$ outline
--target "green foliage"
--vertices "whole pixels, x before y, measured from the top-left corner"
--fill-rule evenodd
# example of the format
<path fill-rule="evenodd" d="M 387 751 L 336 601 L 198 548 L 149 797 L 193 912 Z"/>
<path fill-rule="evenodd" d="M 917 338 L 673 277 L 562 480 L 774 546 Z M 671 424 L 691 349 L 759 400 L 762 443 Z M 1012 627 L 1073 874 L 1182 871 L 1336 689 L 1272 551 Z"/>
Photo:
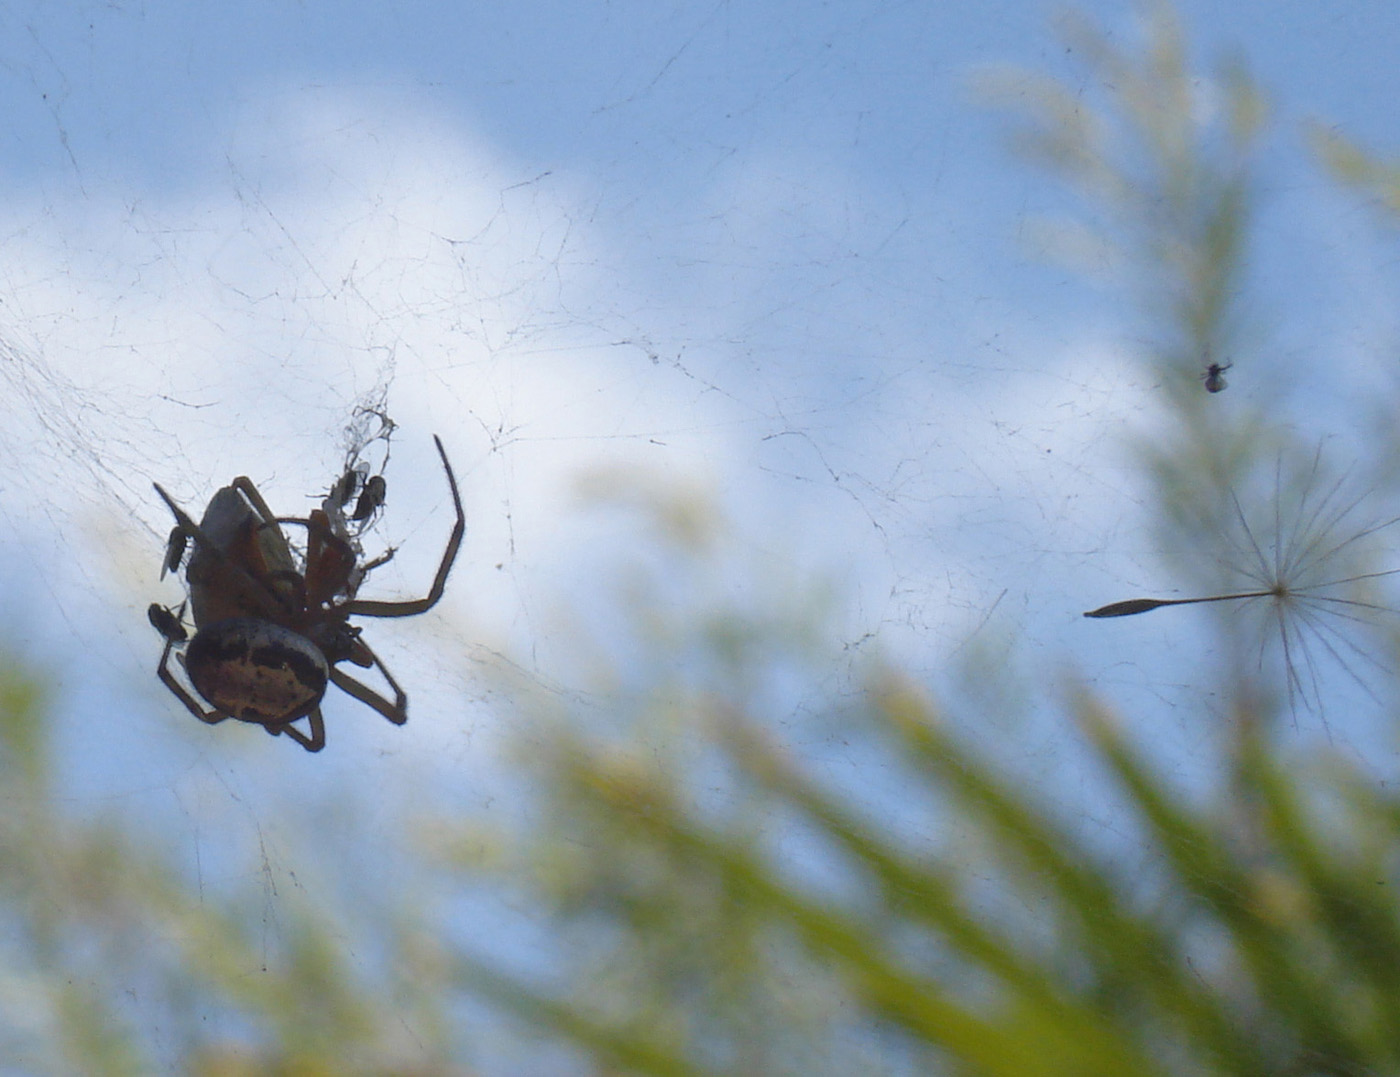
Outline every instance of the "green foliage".
<path fill-rule="evenodd" d="M 38 681 L 0 657 L 0 789 L 7 809 L 0 817 L 0 920 L 5 926 L 0 975 L 0 1056 L 8 1073 L 149 1074 L 176 1044 L 180 1072 L 195 1074 L 445 1073 L 443 1044 L 431 1041 L 434 1024 L 410 994 L 396 1012 L 387 1012 L 375 1000 L 393 985 L 364 983 L 352 969 L 340 934 L 296 901 L 286 902 L 288 951 L 268 955 L 255 914 L 262 902 L 242 893 L 207 895 L 178 873 L 137 828 L 71 817 L 55 789 L 48 733 L 52 718 Z M 408 1019 L 420 1030 L 412 1067 L 402 1064 L 395 1031 Z M 215 1030 L 245 1020 L 253 1034 L 226 1037 Z"/>
<path fill-rule="evenodd" d="M 855 735 L 879 738 L 954 819 L 982 829 L 992 859 L 974 863 L 934 848 L 911 848 L 847 796 L 836 795 L 751 721 L 729 713 L 714 719 L 710 742 L 734 769 L 735 781 L 793 812 L 847 873 L 837 887 L 800 882 L 803 866 L 779 848 L 765 848 L 743 817 L 714 822 L 669 775 L 627 753 L 559 735 L 545 772 L 574 819 L 561 841 L 591 836 L 593 857 L 575 864 L 570 892 L 591 892 L 591 906 L 624 927 L 624 944 L 610 958 L 631 965 L 632 989 L 564 1002 L 498 978 L 478 984 L 524 1012 L 559 1006 L 581 1025 L 670 1031 L 668 1049 L 645 1066 L 607 1046 L 596 1028 L 588 1036 L 600 1056 L 653 1072 L 849 1072 L 850 1052 L 866 1046 L 888 1072 L 922 1072 L 935 1061 L 979 1074 L 1388 1073 L 1400 1066 L 1399 920 L 1394 895 L 1400 804 L 1335 759 L 1313 769 L 1292 767 L 1250 733 L 1226 797 L 1202 809 L 1162 782 L 1100 702 L 1086 695 L 1072 703 L 1080 728 L 1131 806 L 1159 880 L 1146 894 L 1042 802 L 952 735 L 949 722 L 910 686 L 892 679 L 872 691 Z M 804 1030 L 815 1058 L 782 1049 L 789 1026 L 769 1026 L 761 1036 L 773 1050 L 757 1067 L 737 1058 L 746 1029 L 737 1020 L 716 1029 L 700 1013 L 747 989 L 770 1015 L 789 1004 L 801 1023 L 796 986 L 847 1002 Z M 1026 923 L 989 910 L 979 895 L 989 874 L 1032 915 Z M 726 983 L 734 931 L 744 934 L 745 984 Z M 714 952 L 680 954 L 675 941 L 695 931 L 710 939 Z M 1343 815 L 1322 815 L 1313 798 L 1332 791 L 1346 803 Z M 658 929 L 673 944 L 658 954 L 646 941 Z M 628 871 L 641 858 L 663 870 Z M 547 1023 L 566 1032 L 566 1020 L 552 1012 Z"/>
<path fill-rule="evenodd" d="M 1314 149 L 1324 164 L 1335 177 L 1366 195 L 1375 198 L 1391 224 L 1400 216 L 1400 164 L 1382 160 L 1366 151 L 1340 132 L 1314 125 L 1309 132 Z"/>

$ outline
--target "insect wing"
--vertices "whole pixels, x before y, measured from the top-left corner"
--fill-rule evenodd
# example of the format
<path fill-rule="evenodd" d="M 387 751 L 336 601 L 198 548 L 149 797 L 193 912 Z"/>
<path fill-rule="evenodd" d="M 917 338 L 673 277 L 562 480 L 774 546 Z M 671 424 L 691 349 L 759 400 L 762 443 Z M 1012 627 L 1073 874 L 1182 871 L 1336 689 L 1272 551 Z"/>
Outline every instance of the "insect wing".
<path fill-rule="evenodd" d="M 335 508 L 343 508 L 357 492 L 361 478 L 360 472 L 354 469 L 348 469 L 332 487 L 329 495 L 329 499 Z"/>

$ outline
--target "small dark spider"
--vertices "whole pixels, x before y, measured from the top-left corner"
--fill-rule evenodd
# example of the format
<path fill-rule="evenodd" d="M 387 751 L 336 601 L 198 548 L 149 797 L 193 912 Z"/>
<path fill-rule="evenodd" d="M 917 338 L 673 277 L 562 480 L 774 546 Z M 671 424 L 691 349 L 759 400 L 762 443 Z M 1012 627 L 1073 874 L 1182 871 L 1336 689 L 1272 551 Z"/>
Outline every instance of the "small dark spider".
<path fill-rule="evenodd" d="M 1223 374 L 1232 367 L 1232 363 L 1219 364 L 1211 362 L 1202 374 L 1201 378 L 1207 391 L 1213 394 L 1221 392 L 1228 387 L 1228 383 Z"/>
<path fill-rule="evenodd" d="M 440 439 L 434 437 L 454 502 L 456 521 L 427 596 L 407 601 L 360 600 L 355 595 L 369 572 L 392 558 L 393 551 L 361 566 L 336 495 L 344 490 L 343 478 L 323 505 L 305 518 L 275 517 L 250 479 L 241 476 L 215 494 L 197 525 L 158 484 L 154 488 L 176 517 L 179 533 L 195 543 L 185 571 L 196 634 L 189 640 L 179 612 L 154 604 L 147 615 L 166 641 L 157 670 L 161 682 L 200 720 L 212 725 L 230 718 L 261 725 L 272 735 L 286 734 L 313 753 L 326 743 L 320 705 L 329 681 L 399 726 L 407 720 L 407 696 L 348 619 L 353 616 L 402 617 L 424 613 L 440 600 L 464 533 L 465 519 L 455 478 Z M 396 696 L 392 702 L 335 667 L 344 660 L 363 668 L 377 668 Z M 305 554 L 298 560 L 282 529 L 284 524 L 307 529 Z M 209 709 L 176 678 L 169 660 L 173 650 L 190 684 Z M 308 717 L 310 736 L 292 724 Z"/>

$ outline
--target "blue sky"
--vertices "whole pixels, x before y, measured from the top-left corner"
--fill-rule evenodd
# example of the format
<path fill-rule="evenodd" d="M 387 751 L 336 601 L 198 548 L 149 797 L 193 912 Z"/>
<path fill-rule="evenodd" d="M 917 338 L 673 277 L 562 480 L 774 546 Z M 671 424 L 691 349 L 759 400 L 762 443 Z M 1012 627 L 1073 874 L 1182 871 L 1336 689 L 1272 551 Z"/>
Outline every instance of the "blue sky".
<path fill-rule="evenodd" d="M 238 801 L 229 833 L 260 837 L 270 822 L 249 792 L 308 774 L 379 791 L 434 765 L 490 770 L 501 667 L 520 666 L 537 684 L 572 692 L 563 626 L 629 570 L 632 524 L 583 507 L 588 476 L 721 506 L 734 531 L 729 602 L 760 604 L 763 579 L 816 580 L 836 594 L 836 636 L 854 652 L 887 654 L 933 680 L 977 638 L 1015 639 L 1017 662 L 1045 679 L 1076 667 L 1104 688 L 1164 703 L 1190 749 L 1206 699 L 1186 617 L 1107 631 L 1080 611 L 1164 587 L 1124 440 L 1154 388 L 1129 356 L 1142 330 L 1127 301 L 1037 257 L 1023 241 L 1035 217 L 1073 203 L 1008 150 L 1006 119 L 979 108 L 970 80 L 985 64 L 1014 63 L 1072 80 L 1085 77 L 1055 37 L 1048 4 L 289 4 L 13 4 L 0 15 L 0 170 L 8 196 L 0 206 L 0 456 L 0 533 L 16 643 L 61 671 L 78 804 L 166 817 L 189 849 L 218 842 L 219 803 Z M 192 511 L 235 474 L 249 474 L 280 511 L 299 511 L 337 475 L 351 409 L 383 391 L 397 424 L 381 538 L 401 552 L 374 580 L 384 596 L 415 595 L 427 582 L 451 522 L 429 435 L 442 434 L 462 482 L 470 529 L 444 605 L 425 619 L 371 626 L 373 642 L 414 697 L 414 719 L 397 730 L 347 700 L 327 703 L 328 750 L 316 759 L 248 730 L 203 729 L 155 689 L 147 601 L 178 601 L 178 587 L 155 581 L 169 520 L 150 487 L 157 480 Z M 1314 398 L 1319 433 L 1372 385 L 1395 328 L 1393 255 L 1374 219 L 1305 157 L 1297 125 L 1316 118 L 1380 149 L 1395 149 L 1400 11 L 1391 4 L 1192 3 L 1180 6 L 1198 63 L 1242 54 L 1274 103 L 1254 273 L 1268 299 L 1255 313 L 1280 353 L 1265 379 L 1240 362 L 1218 404 L 1227 417 L 1262 401 Z M 1118 41 L 1135 35 L 1132 5 L 1085 6 Z"/>
<path fill-rule="evenodd" d="M 1155 567 L 1133 525 L 1120 434 L 1149 389 L 1121 353 L 1141 330 L 1114 294 L 1035 257 L 1023 240 L 1037 214 L 1070 204 L 1053 184 L 1009 154 L 1004 119 L 978 108 L 969 80 L 985 64 L 1011 63 L 1081 79 L 1042 5 L 520 5 L 484 12 L 443 5 L 35 5 L 7 10 L 0 28 L 7 120 L 1 157 L 10 192 L 0 223 L 0 293 L 11 346 L 5 450 L 15 462 L 0 537 L 37 552 L 74 543 L 74 555 L 21 574 L 33 602 L 61 610 L 108 575 L 89 570 L 83 533 L 111 526 L 130 565 L 98 622 L 139 612 L 137 563 L 166 527 L 148 484 L 158 479 L 192 504 L 239 470 L 302 497 L 338 466 L 339 432 L 352 405 L 383 386 L 400 426 L 398 490 L 422 560 L 406 549 L 388 585 L 411 588 L 444 528 L 428 433 L 442 431 L 476 503 L 463 566 L 505 565 L 469 582 L 488 639 L 538 647 L 532 613 L 583 554 L 557 523 L 579 473 L 622 465 L 686 476 L 723 502 L 753 547 L 818 572 L 849 572 L 849 638 L 877 635 L 901 657 L 932 670 L 1004 592 L 1023 592 L 1016 629 L 1049 652 L 1081 626 L 1035 616 L 1084 604 L 1065 572 L 1103 572 L 1104 536 L 1122 529 L 1143 587 Z M 1287 370 L 1345 372 L 1323 347 L 1379 344 L 1389 327 L 1384 246 L 1363 208 L 1336 193 L 1301 151 L 1297 122 L 1315 117 L 1384 148 L 1393 124 L 1390 86 L 1400 18 L 1383 4 L 1182 6 L 1198 62 L 1244 54 L 1280 118 L 1267 150 L 1257 266 Z M 1136 33 L 1131 5 L 1088 7 L 1118 41 Z M 1230 400 L 1273 391 L 1236 369 Z M 1029 551 L 1042 579 L 1038 593 L 1016 583 Z M 1052 561 L 1065 593 L 1043 585 Z M 136 624 L 131 659 L 150 644 Z"/>

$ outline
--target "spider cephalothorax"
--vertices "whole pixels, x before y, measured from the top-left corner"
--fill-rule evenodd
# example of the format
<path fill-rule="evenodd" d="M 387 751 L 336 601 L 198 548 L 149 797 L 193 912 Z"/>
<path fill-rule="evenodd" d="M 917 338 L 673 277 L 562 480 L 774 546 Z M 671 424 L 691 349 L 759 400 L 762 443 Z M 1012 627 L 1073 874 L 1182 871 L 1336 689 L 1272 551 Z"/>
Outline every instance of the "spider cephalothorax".
<path fill-rule="evenodd" d="M 464 532 L 464 516 L 456 481 L 440 439 L 434 438 L 452 492 L 456 521 L 427 597 L 395 602 L 357 599 L 357 591 L 369 572 L 391 558 L 393 551 L 362 565 L 343 511 L 353 489 L 343 476 L 319 508 L 305 517 L 275 517 L 252 482 L 243 476 L 216 492 L 198 525 L 157 484 L 155 489 L 176 517 L 163 565 L 177 571 L 186 543 L 194 543 L 185 570 L 195 634 L 190 639 L 182 622 L 182 613 L 153 603 L 147 615 L 166 641 L 157 676 L 198 719 L 211 724 L 232 718 L 261 725 L 274 735 L 285 733 L 313 753 L 325 746 L 320 704 L 329 682 L 400 725 L 406 720 L 407 697 L 349 620 L 351 616 L 386 617 L 412 616 L 429 610 L 441 597 Z M 377 668 L 395 695 L 393 702 L 335 667 L 345 660 L 363 668 Z M 362 517 L 358 503 L 354 519 L 368 518 L 384 500 L 385 484 L 380 475 L 365 482 L 375 490 Z M 298 557 L 282 529 L 285 524 L 306 529 L 305 554 Z M 178 660 L 199 699 L 173 674 L 169 659 L 178 648 Z M 310 724 L 310 736 L 292 724 L 305 716 Z"/>

